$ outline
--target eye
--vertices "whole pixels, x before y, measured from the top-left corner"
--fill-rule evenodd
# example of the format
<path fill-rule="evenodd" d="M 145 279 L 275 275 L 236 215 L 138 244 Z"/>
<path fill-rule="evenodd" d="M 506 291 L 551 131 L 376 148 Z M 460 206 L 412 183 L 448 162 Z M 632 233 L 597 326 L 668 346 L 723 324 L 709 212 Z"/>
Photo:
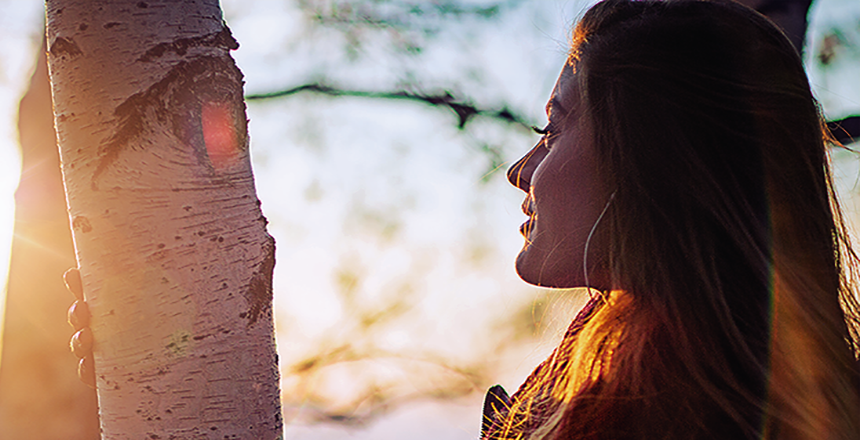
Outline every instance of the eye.
<path fill-rule="evenodd" d="M 550 132 L 550 126 L 549 124 L 544 128 L 540 128 L 536 126 L 531 127 L 534 132 L 541 135 L 545 136 L 549 134 Z"/>
<path fill-rule="evenodd" d="M 552 138 L 554 129 L 550 123 L 543 128 L 539 128 L 534 125 L 532 128 L 534 132 L 543 136 L 543 138 L 541 141 L 547 150 L 551 149 L 550 142 L 549 142 Z"/>

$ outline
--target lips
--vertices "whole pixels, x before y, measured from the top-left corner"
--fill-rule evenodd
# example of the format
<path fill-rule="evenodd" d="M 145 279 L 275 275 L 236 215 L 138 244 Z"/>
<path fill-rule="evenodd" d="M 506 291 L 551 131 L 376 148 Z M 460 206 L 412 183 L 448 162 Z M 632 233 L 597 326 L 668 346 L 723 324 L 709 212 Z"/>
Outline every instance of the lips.
<path fill-rule="evenodd" d="M 526 222 L 521 225 L 519 229 L 522 235 L 527 238 L 533 228 L 534 223 L 536 219 L 533 198 L 529 195 L 523 202 L 521 206 L 522 211 L 530 218 Z"/>
<path fill-rule="evenodd" d="M 534 204 L 533 200 L 531 196 L 528 196 L 523 202 L 521 206 L 522 211 L 527 215 L 531 217 L 534 215 Z"/>

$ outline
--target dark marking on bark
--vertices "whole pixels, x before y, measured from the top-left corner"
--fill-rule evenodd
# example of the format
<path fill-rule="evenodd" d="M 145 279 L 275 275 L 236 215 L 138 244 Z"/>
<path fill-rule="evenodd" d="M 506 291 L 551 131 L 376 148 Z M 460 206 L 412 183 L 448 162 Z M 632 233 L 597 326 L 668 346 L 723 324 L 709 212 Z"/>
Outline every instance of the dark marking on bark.
<path fill-rule="evenodd" d="M 66 55 L 73 57 L 84 54 L 72 38 L 57 37 L 51 45 L 49 52 L 52 56 L 59 57 Z"/>
<path fill-rule="evenodd" d="M 248 321 L 247 327 L 252 326 L 259 318 L 264 313 L 270 313 L 271 311 L 273 297 L 272 282 L 275 263 L 275 242 L 273 237 L 267 235 L 267 239 L 263 246 L 262 252 L 264 256 L 257 269 L 252 276 L 247 290 L 243 293 L 249 307 L 247 315 Z"/>
<path fill-rule="evenodd" d="M 154 46 L 145 52 L 137 61 L 142 62 L 150 62 L 161 57 L 167 53 L 171 52 L 181 56 L 185 55 L 189 49 L 196 47 L 208 47 L 219 48 L 225 50 L 236 50 L 239 46 L 228 27 L 224 26 L 222 30 L 218 32 L 202 36 L 178 39 L 169 43 L 161 43 Z"/>
<path fill-rule="evenodd" d="M 139 8 L 148 8 L 148 4 L 146 2 L 140 1 L 142 2 L 138 2 L 136 6 Z"/>
<path fill-rule="evenodd" d="M 120 22 L 107 22 L 109 23 L 105 23 L 103 26 L 104 29 L 108 29 L 112 28 L 121 24 Z"/>
<path fill-rule="evenodd" d="M 242 93 L 243 76 L 233 60 L 225 54 L 224 56 L 202 56 L 176 64 L 162 79 L 141 92 L 131 96 L 116 107 L 114 114 L 119 120 L 117 129 L 99 148 L 99 161 L 92 178 L 92 190 L 98 190 L 97 180 L 118 157 L 121 152 L 132 142 L 142 137 L 151 124 L 166 124 L 171 133 L 186 145 L 192 147 L 200 162 L 210 166 L 202 131 L 201 108 L 204 102 L 230 102 L 234 113 L 235 132 L 238 138 L 236 144 L 242 149 L 247 149 L 247 121 Z"/>
<path fill-rule="evenodd" d="M 81 23 L 79 26 L 79 30 L 82 31 L 84 31 L 88 29 L 88 24 L 84 23 Z"/>
<path fill-rule="evenodd" d="M 92 231 L 92 227 L 89 221 L 86 217 L 82 216 L 76 216 L 72 222 L 72 226 L 74 230 L 79 231 L 83 233 L 87 233 Z"/>

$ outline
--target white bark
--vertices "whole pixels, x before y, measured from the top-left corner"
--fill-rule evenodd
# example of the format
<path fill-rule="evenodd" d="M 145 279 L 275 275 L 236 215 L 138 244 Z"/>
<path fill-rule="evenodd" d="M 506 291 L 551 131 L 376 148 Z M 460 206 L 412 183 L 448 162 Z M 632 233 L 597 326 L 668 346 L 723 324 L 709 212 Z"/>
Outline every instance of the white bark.
<path fill-rule="evenodd" d="M 57 127 L 70 218 L 87 301 L 93 316 L 94 351 L 102 431 L 105 439 L 277 439 L 282 432 L 271 304 L 271 279 L 274 262 L 274 241 L 266 232 L 250 168 L 241 76 L 228 53 L 236 44 L 223 22 L 217 0 L 155 1 L 47 0 L 49 58 Z"/>

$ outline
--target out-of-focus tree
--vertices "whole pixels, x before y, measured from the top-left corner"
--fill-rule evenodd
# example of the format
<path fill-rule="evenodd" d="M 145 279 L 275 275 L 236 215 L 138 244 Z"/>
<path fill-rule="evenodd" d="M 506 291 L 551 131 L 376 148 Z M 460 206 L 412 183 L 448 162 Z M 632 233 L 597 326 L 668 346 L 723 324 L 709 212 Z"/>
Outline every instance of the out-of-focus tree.
<path fill-rule="evenodd" d="M 59 440 L 91 440 L 99 438 L 96 393 L 78 380 L 68 342 L 73 330 L 65 323 L 65 316 L 71 297 L 63 285 L 62 273 L 76 264 L 59 165 L 59 158 L 52 118 L 52 105 L 44 47 L 40 52 L 29 87 L 19 106 L 18 124 L 22 163 L 21 179 L 16 194 L 15 227 L 7 288 L 0 374 L 0 439 Z"/>

